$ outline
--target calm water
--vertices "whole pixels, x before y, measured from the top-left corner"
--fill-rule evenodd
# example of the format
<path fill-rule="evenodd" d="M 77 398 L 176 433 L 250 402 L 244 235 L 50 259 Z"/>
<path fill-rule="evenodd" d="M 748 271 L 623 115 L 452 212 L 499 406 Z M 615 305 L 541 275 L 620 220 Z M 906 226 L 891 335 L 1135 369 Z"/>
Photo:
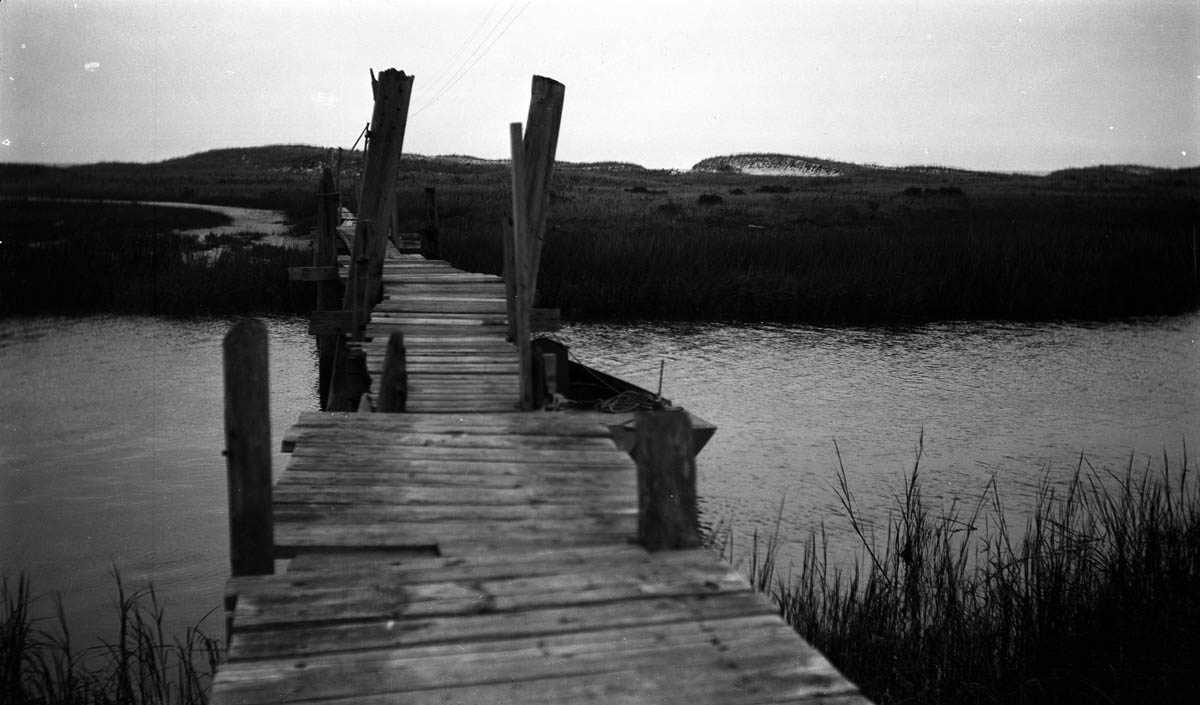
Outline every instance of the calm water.
<path fill-rule="evenodd" d="M 1023 517 L 1042 478 L 1069 479 L 1083 452 L 1093 465 L 1124 470 L 1132 457 L 1139 468 L 1152 461 L 1160 468 L 1163 451 L 1177 461 L 1187 447 L 1200 448 L 1200 315 L 1099 325 L 952 323 L 897 329 L 859 329 L 765 325 L 743 326 L 707 325 L 571 326 L 557 335 L 581 360 L 653 390 L 657 388 L 660 360 L 666 362 L 662 393 L 720 427 L 699 458 L 700 491 L 707 522 L 732 521 L 738 544 L 754 530 L 772 532 L 778 516 L 782 535 L 802 539 L 824 520 L 835 548 L 849 553 L 855 545 L 833 490 L 838 466 L 837 447 L 859 506 L 883 528 L 924 434 L 923 489 L 929 503 L 978 497 L 990 477 L 995 477 L 1009 511 Z M 796 559 L 798 546 L 784 547 L 785 559 Z"/>
<path fill-rule="evenodd" d="M 167 619 L 175 625 L 194 623 L 219 604 L 229 569 L 223 427 L 222 339 L 233 320 L 190 322 L 138 317 L 97 317 L 78 319 L 29 319 L 0 322 L 0 567 L 11 579 L 22 569 L 30 575 L 35 592 L 61 590 L 76 638 L 88 643 L 99 629 L 110 637 L 116 591 L 110 572 L 115 565 L 127 586 L 144 587 L 150 580 L 167 607 Z M 276 440 L 301 411 L 316 407 L 315 361 L 304 321 L 269 320 L 273 434 Z M 218 613 L 205 624 L 211 634 L 223 634 L 223 617 Z M 280 469 L 287 456 L 277 456 L 274 465 Z"/>
<path fill-rule="evenodd" d="M 1138 465 L 1200 443 L 1200 315 L 1101 325 L 945 324 L 887 330 L 754 325 L 572 325 L 557 334 L 585 362 L 654 390 L 661 360 L 667 361 L 663 393 L 721 427 L 700 458 L 700 488 L 708 521 L 732 518 L 737 539 L 756 529 L 771 531 L 783 500 L 781 531 L 800 538 L 824 520 L 839 549 L 851 546 L 832 491 L 839 448 L 857 499 L 869 517 L 884 520 L 924 432 L 923 474 L 927 498 L 974 497 L 994 475 L 1010 509 L 1023 511 L 1044 474 L 1069 478 L 1082 451 L 1096 465 L 1124 468 L 1132 455 Z M 152 579 L 176 623 L 191 623 L 218 605 L 228 570 L 220 342 L 231 321 L 182 322 L 148 318 L 104 317 L 0 321 L 0 567 L 11 576 L 24 568 L 39 588 L 62 590 L 79 637 L 101 630 L 112 615 L 114 564 L 133 586 Z M 277 439 L 302 410 L 316 408 L 314 351 L 303 321 L 270 321 L 273 431 Z M 219 615 L 206 624 L 214 634 L 222 632 Z"/>

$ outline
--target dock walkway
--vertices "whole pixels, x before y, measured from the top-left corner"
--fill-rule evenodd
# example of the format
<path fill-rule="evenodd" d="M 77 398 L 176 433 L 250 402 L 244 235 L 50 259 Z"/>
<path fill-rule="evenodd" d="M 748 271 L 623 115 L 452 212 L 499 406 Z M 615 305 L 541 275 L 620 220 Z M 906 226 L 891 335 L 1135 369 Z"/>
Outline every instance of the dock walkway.
<path fill-rule="evenodd" d="M 211 703 L 329 702 L 334 703 L 865 703 L 858 690 L 780 619 L 774 607 L 716 555 L 705 549 L 649 552 L 637 545 L 637 466 L 597 413 L 516 412 L 517 357 L 505 336 L 504 290 L 498 277 L 461 272 L 438 260 L 390 259 L 385 265 L 385 296 L 368 323 L 367 367 L 377 379 L 387 335 L 401 329 L 409 353 L 409 413 L 304 413 L 282 442 L 292 455 L 273 492 L 276 557 L 291 559 L 284 574 L 233 578 L 229 585 L 230 625 L 228 660 L 218 669 Z"/>

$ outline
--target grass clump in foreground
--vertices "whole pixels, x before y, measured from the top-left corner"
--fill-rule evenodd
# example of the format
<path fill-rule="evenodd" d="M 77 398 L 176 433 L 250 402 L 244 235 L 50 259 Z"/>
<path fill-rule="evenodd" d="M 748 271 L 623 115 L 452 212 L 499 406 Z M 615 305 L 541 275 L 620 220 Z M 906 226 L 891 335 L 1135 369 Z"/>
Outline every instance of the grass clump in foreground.
<path fill-rule="evenodd" d="M 32 597 L 28 580 L 23 574 L 12 587 L 5 576 L 0 585 L 0 701 L 9 705 L 100 704 L 203 704 L 206 700 L 211 681 L 222 654 L 220 641 L 208 636 L 197 627 L 188 627 L 183 638 L 168 642 L 163 630 L 164 611 L 157 601 L 153 587 L 127 594 L 118 574 L 117 639 L 80 650 L 73 645 L 61 602 L 56 596 L 57 629 L 44 627 L 31 611 L 37 598 Z"/>
<path fill-rule="evenodd" d="M 843 468 L 839 473 L 839 497 L 849 522 L 862 541 L 861 563 L 849 571 L 829 564 L 824 533 L 810 535 L 801 563 L 785 579 L 775 566 L 775 540 L 754 560 L 752 580 L 775 600 L 786 620 L 877 703 L 1193 703 L 1200 686 L 1200 492 L 1185 457 L 1181 470 L 1144 471 L 1100 472 L 1082 462 L 1065 490 L 1044 480 L 1024 533 L 1010 529 L 993 481 L 967 514 L 954 505 L 937 516 L 922 501 L 919 451 L 881 548 L 858 512 Z"/>

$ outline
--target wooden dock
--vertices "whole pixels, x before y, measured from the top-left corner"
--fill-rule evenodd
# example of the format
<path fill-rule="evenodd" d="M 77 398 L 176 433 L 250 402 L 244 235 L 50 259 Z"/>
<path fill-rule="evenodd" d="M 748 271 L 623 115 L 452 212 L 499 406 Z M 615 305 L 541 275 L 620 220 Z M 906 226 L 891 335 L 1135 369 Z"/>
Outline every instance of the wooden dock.
<path fill-rule="evenodd" d="M 270 467 L 246 470 L 262 452 L 260 427 L 241 421 L 243 402 L 265 375 L 265 333 L 241 323 L 227 339 L 227 446 L 231 483 L 231 549 L 234 572 L 227 594 L 229 651 L 214 680 L 210 703 L 774 703 L 866 703 L 856 688 L 781 620 L 775 607 L 717 555 L 697 545 L 693 430 L 687 413 L 668 411 L 613 416 L 594 411 L 523 411 L 521 346 L 510 342 L 512 299 L 501 278 L 459 271 L 443 261 L 391 255 L 380 266 L 381 298 L 363 321 L 346 315 L 361 328 L 332 355 L 344 364 L 351 350 L 369 375 L 356 411 L 305 412 L 281 441 L 291 460 L 272 485 Z M 398 363 L 401 368 L 403 413 L 371 413 L 382 405 Z M 238 340 L 255 338 L 262 350 L 238 357 Z M 355 259 L 341 272 L 353 292 Z M 393 333 L 402 334 L 403 351 L 397 364 Z M 324 277 L 332 265 L 317 264 L 312 275 Z"/>

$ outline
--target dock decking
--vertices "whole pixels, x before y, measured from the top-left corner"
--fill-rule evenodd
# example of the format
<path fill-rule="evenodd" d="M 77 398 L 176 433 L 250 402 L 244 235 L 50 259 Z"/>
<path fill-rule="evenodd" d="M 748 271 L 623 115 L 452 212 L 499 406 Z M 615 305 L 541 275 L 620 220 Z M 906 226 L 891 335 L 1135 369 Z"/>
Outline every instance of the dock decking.
<path fill-rule="evenodd" d="M 337 702 L 472 703 L 864 703 L 856 688 L 781 620 L 773 606 L 717 556 L 704 548 L 650 553 L 637 545 L 637 464 L 613 439 L 611 427 L 599 413 L 516 412 L 517 351 L 505 340 L 504 288 L 499 278 L 457 271 L 444 262 L 392 258 L 385 265 L 385 298 L 372 314 L 363 348 L 373 379 L 382 367 L 383 343 L 393 330 L 402 330 L 409 353 L 409 414 L 305 412 L 282 442 L 293 453 L 273 492 L 276 557 L 291 559 L 284 574 L 233 578 L 229 585 L 230 625 L 228 659 L 219 669 L 210 698 L 213 703 Z"/>
<path fill-rule="evenodd" d="M 230 479 L 231 579 L 227 593 L 228 658 L 215 675 L 210 703 L 260 703 L 866 703 L 856 688 L 781 620 L 772 604 L 716 555 L 697 546 L 694 455 L 715 429 L 675 410 L 647 414 L 533 410 L 545 399 L 586 389 L 572 384 L 564 348 L 531 340 L 532 310 L 563 96 L 562 83 L 534 76 L 528 130 L 510 123 L 513 216 L 502 223 L 505 282 L 496 276 L 464 272 L 440 260 L 404 255 L 387 243 L 387 230 L 404 245 L 393 197 L 413 77 L 390 68 L 371 78 L 375 102 L 348 258 L 338 259 L 339 181 L 325 168 L 319 188 L 314 265 L 291 273 L 298 279 L 317 282 L 317 307 L 310 330 L 318 337 L 323 407 L 339 411 L 304 413 L 282 441 L 291 461 L 271 485 L 265 327 L 250 321 L 237 324 L 226 339 L 226 453 Z M 624 382 L 589 370 L 605 392 Z M 436 209 L 429 189 L 432 218 L 428 253 L 436 249 Z M 286 573 L 271 574 L 276 560 L 287 559 Z M 651 552 L 642 546 L 685 547 Z"/>

